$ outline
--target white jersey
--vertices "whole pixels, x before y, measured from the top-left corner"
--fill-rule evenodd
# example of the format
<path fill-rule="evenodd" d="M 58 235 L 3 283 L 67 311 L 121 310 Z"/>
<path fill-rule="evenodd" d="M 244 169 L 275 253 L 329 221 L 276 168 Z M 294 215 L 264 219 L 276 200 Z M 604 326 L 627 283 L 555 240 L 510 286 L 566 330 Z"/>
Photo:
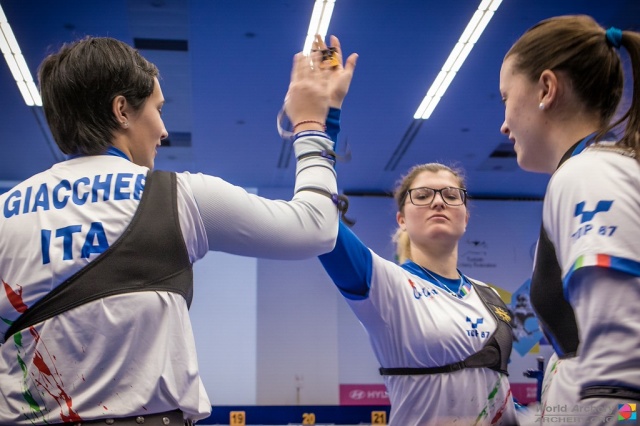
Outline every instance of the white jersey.
<path fill-rule="evenodd" d="M 460 361 L 480 350 L 496 328 L 496 321 L 472 286 L 466 295 L 459 297 L 450 294 L 424 277 L 416 275 L 372 252 L 372 273 L 368 297 L 360 300 L 346 299 L 351 308 L 367 330 L 374 352 L 381 366 L 386 368 L 401 367 L 436 367 Z M 470 368 L 450 373 L 426 375 L 385 375 L 385 382 L 391 402 L 390 425 L 516 425 L 515 408 L 507 376 L 487 368 Z"/>
<path fill-rule="evenodd" d="M 551 417 L 557 422 L 561 415 L 573 412 L 569 411 L 579 403 L 579 386 L 575 378 L 579 375 L 578 358 L 574 357 L 563 359 L 559 359 L 557 354 L 553 353 L 547 362 L 542 384 L 540 409 L 538 414 L 538 418 Z"/>
<path fill-rule="evenodd" d="M 148 169 L 134 164 L 118 154 L 75 158 L 56 164 L 50 169 L 32 177 L 0 196 L 0 356 L 0 425 L 38 425 L 150 414 L 180 409 L 188 419 L 197 420 L 210 416 L 211 404 L 199 375 L 195 345 L 186 300 L 175 292 L 156 291 L 120 294 L 90 302 L 16 333 L 4 343 L 4 336 L 9 327 L 25 310 L 105 251 L 126 229 L 138 207 Z M 314 256 L 333 248 L 338 218 L 337 209 L 329 197 L 309 191 L 300 191 L 290 202 L 264 199 L 216 178 L 200 174 L 177 173 L 177 204 L 180 226 L 190 261 L 195 262 L 212 249 L 244 255 L 289 259 Z M 319 157 L 310 157 L 298 162 L 296 189 L 306 186 L 336 192 L 335 172 L 329 162 Z M 333 147 L 325 135 L 312 133 L 294 143 L 296 154 Z"/>
<path fill-rule="evenodd" d="M 640 390 L 640 312 L 637 302 L 640 298 L 640 166 L 634 158 L 597 145 L 588 148 L 567 160 L 555 173 L 550 180 L 544 204 L 543 221 L 547 234 L 555 249 L 562 274 L 565 297 L 574 310 L 578 326 L 580 342 L 577 365 L 570 368 L 575 374 L 557 373 L 549 385 L 547 405 L 571 403 L 576 400 L 575 392 L 590 386 L 621 386 Z M 553 395 L 570 395 L 573 391 L 574 397 L 560 397 L 555 401 Z"/>

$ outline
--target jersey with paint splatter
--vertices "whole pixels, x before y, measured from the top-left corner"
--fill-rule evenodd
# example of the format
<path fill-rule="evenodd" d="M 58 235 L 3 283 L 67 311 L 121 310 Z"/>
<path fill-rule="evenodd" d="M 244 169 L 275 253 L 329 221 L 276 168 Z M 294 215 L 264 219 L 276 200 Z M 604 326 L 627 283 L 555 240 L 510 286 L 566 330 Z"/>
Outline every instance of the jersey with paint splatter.
<path fill-rule="evenodd" d="M 162 291 L 146 291 L 109 296 L 80 306 L 16 333 L 0 346 L 0 425 L 37 425 L 149 414 L 181 409 L 192 421 L 208 417 L 212 407 L 200 377 L 195 344 L 186 301 L 180 294 Z M 116 151 L 109 155 L 81 157 L 64 161 L 18 185 L 0 197 L 0 323 L 0 335 L 4 336 L 9 327 L 25 310 L 103 253 L 125 230 L 138 208 L 142 186 L 141 176 L 146 176 L 148 169 L 134 164 Z M 309 191 L 296 192 L 291 201 L 267 200 L 215 177 L 200 174 L 178 173 L 176 190 L 179 225 L 190 261 L 195 263 L 211 249 L 240 255 L 286 259 L 308 258 L 330 250 L 334 243 L 339 213 L 331 198 Z M 336 177 L 332 162 L 319 156 L 309 156 L 298 162 L 295 191 L 303 186 L 318 188 L 331 193 L 337 193 Z M 312 151 L 332 149 L 334 144 L 322 133 L 310 132 L 294 141 L 296 156 Z"/>

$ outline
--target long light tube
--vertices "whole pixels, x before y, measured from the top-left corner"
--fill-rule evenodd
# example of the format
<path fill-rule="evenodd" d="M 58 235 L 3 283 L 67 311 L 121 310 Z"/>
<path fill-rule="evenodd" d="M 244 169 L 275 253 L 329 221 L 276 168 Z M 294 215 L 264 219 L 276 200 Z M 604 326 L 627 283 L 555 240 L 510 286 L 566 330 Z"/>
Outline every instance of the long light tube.
<path fill-rule="evenodd" d="M 413 119 L 428 119 L 435 109 L 437 105 L 476 43 L 502 1 L 503 0 L 482 0 L 479 6 L 447 59 L 438 75 L 414 115 Z"/>
<path fill-rule="evenodd" d="M 30 72 L 25 59 L 21 51 L 17 41 L 1 6 L 0 7 L 0 48 L 25 102 L 29 106 L 42 106 L 41 98 Z"/>
<path fill-rule="evenodd" d="M 314 6 L 307 35 L 305 41 L 303 52 L 305 55 L 309 55 L 311 50 L 314 39 L 316 34 L 320 35 L 323 40 L 326 36 L 336 0 L 316 0 Z"/>

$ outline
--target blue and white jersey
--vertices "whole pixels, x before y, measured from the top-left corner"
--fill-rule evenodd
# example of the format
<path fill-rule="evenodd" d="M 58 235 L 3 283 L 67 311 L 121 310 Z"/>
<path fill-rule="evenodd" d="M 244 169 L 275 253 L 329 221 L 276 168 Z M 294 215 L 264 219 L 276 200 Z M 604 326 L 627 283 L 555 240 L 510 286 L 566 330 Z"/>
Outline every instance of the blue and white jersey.
<path fill-rule="evenodd" d="M 181 408 L 192 415 L 209 412 L 210 404 L 199 377 L 195 347 L 185 299 L 178 294 L 165 292 L 143 292 L 118 295 L 91 302 L 16 334 L 0 347 L 0 424 L 39 424 L 122 415 L 145 406 L 149 413 L 166 411 L 164 407 Z M 0 294 L 0 332 L 2 339 L 9 326 L 23 312 L 107 249 L 125 230 L 139 203 L 148 170 L 118 156 L 106 155 L 76 158 L 59 163 L 21 183 L 0 197 L 2 212 L 0 224 L 0 274 L 3 290 Z M 178 204 L 180 224 L 191 261 L 201 258 L 208 250 L 207 236 L 193 196 L 184 177 L 178 176 Z M 184 359 L 184 369 L 166 369 L 166 361 Z M 149 329 L 149 325 L 168 332 L 156 333 Z M 115 360 L 111 365 L 104 365 L 105 358 Z M 167 387 L 158 393 L 158 383 Z M 107 385 L 117 380 L 115 388 Z"/>
<path fill-rule="evenodd" d="M 332 253 L 320 256 L 321 262 L 340 290 L 351 308 L 366 330 L 372 347 L 381 367 L 435 367 L 461 361 L 482 348 L 497 326 L 496 321 L 472 286 L 468 285 L 457 295 L 451 294 L 438 285 L 413 262 L 400 266 L 375 254 L 362 244 L 352 232 L 341 223 L 336 248 Z M 384 377 L 391 404 L 390 425 L 513 425 L 517 423 L 515 409 L 507 376 L 487 368 L 470 368 L 451 373 L 427 375 L 390 375 Z M 356 295 L 353 291 L 358 281 L 369 290 L 364 295 Z"/>
<path fill-rule="evenodd" d="M 555 172 L 549 183 L 543 209 L 543 221 L 547 235 L 554 247 L 562 274 L 564 294 L 574 311 L 579 331 L 577 374 L 558 374 L 549 386 L 566 386 L 569 392 L 589 386 L 622 386 L 640 390 L 640 242 L 640 166 L 633 156 L 621 154 L 620 150 L 607 143 L 593 145 L 575 154 Z M 562 404 L 567 401 L 547 401 L 549 405 Z M 552 390 L 552 394 L 564 394 L 563 390 Z"/>
<path fill-rule="evenodd" d="M 635 159 L 612 150 L 608 144 L 596 144 L 569 158 L 553 175 L 548 185 L 543 212 L 543 221 L 550 239 L 554 245 L 562 271 L 565 291 L 573 273 L 580 268 L 595 266 L 617 270 L 635 276 L 640 276 L 640 195 L 640 166 Z"/>
<path fill-rule="evenodd" d="M 570 422 L 577 423 L 574 408 L 578 405 L 580 400 L 579 393 L 580 389 L 576 379 L 579 374 L 578 357 L 560 359 L 556 353 L 553 353 L 547 362 L 543 379 L 541 393 L 540 409 L 536 413 L 537 424 L 542 424 L 545 422 L 552 422 L 556 424 L 561 424 Z"/>
<path fill-rule="evenodd" d="M 4 343 L 4 336 L 12 323 L 26 310 L 72 275 L 88 265 L 116 241 L 127 228 L 139 205 L 148 169 L 130 162 L 120 151 L 111 149 L 108 155 L 79 157 L 62 162 L 26 180 L 0 196 L 0 408 L 0 425 L 38 425 L 150 414 L 179 409 L 191 420 L 209 417 L 211 404 L 200 378 L 195 345 L 186 301 L 180 294 L 164 291 L 150 291 L 119 294 L 84 304 L 19 332 Z M 264 199 L 215 177 L 201 174 L 177 173 L 177 207 L 180 228 L 190 261 L 195 262 L 210 250 L 223 251 L 240 255 L 287 259 L 312 257 L 331 249 L 335 241 L 339 213 L 330 197 L 310 191 L 298 191 L 290 201 Z M 333 163 L 319 156 L 311 156 L 297 162 L 296 190 L 311 186 L 334 194 L 337 190 Z M 306 132 L 293 143 L 296 156 L 333 148 L 333 144 L 324 133 Z"/>

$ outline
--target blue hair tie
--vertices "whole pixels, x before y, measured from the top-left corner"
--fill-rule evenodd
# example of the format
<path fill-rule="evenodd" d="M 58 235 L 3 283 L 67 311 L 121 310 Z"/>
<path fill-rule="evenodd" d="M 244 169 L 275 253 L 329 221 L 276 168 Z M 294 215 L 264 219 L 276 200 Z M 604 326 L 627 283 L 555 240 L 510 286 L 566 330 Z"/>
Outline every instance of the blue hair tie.
<path fill-rule="evenodd" d="M 606 37 L 608 44 L 609 44 L 617 49 L 619 49 L 621 45 L 622 37 L 622 30 L 619 29 L 614 27 L 610 27 L 610 28 L 606 30 Z"/>

